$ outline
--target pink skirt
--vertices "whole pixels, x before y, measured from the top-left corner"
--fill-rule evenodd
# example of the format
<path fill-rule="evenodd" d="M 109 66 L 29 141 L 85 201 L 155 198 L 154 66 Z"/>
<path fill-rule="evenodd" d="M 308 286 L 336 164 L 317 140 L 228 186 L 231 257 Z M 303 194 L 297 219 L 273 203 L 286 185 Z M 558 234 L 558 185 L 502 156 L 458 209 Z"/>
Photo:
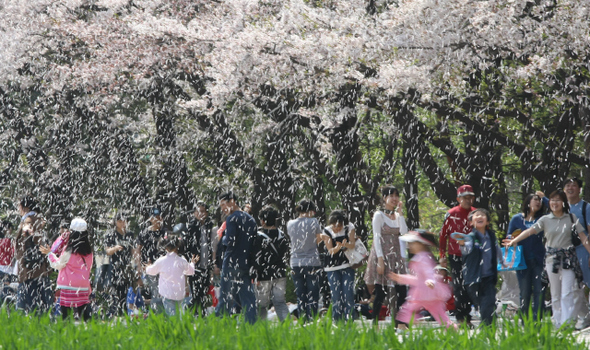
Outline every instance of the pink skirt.
<path fill-rule="evenodd" d="M 79 307 L 89 303 L 90 291 L 80 291 L 60 289 L 60 306 L 69 307 Z"/>

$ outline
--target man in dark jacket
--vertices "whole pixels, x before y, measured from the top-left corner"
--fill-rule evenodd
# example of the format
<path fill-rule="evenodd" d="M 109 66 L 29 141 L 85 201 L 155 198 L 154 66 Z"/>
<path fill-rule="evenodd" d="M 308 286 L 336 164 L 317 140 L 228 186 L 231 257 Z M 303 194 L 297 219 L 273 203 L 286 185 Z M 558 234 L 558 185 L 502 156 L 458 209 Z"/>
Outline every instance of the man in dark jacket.
<path fill-rule="evenodd" d="M 151 225 L 140 233 L 137 242 L 137 250 L 140 261 L 137 265 L 138 271 L 142 276 L 143 285 L 149 296 L 150 302 L 150 307 L 155 311 L 159 312 L 163 310 L 163 306 L 161 297 L 159 293 L 158 280 L 158 276 L 151 276 L 146 274 L 142 274 L 141 267 L 146 265 L 153 264 L 157 259 L 166 253 L 159 245 L 160 240 L 165 236 L 166 232 L 163 226 L 162 212 L 157 206 L 151 209 L 149 221 Z"/>
<path fill-rule="evenodd" d="M 22 217 L 20 225 L 18 227 L 15 239 L 15 257 L 18 263 L 18 287 L 16 308 L 28 312 L 35 310 L 39 312 L 44 312 L 49 309 L 53 301 L 53 295 L 50 282 L 48 261 L 44 257 L 39 250 L 40 245 L 47 243 L 42 230 L 45 223 L 38 214 L 37 201 L 30 196 L 26 196 L 19 202 L 19 212 Z"/>
<path fill-rule="evenodd" d="M 251 246 L 257 231 L 257 226 L 255 220 L 248 214 L 240 210 L 237 201 L 237 197 L 231 192 L 223 193 L 219 198 L 220 209 L 227 215 L 225 233 L 222 239 L 222 243 L 225 247 L 221 274 L 219 303 L 216 309 L 216 315 L 219 316 L 229 313 L 232 301 L 238 297 L 247 322 L 252 323 L 256 322 L 256 300 L 251 279 L 249 258 Z"/>
<path fill-rule="evenodd" d="M 262 228 L 259 232 L 254 244 L 255 258 L 253 264 L 256 271 L 257 283 L 257 299 L 260 319 L 267 319 L 267 311 L 271 298 L 279 320 L 283 321 L 288 317 L 289 313 L 285 298 L 287 281 L 286 275 L 290 249 L 289 242 L 285 234 L 276 227 L 279 214 L 277 210 L 270 206 L 263 208 L 259 215 Z"/>
<path fill-rule="evenodd" d="M 193 214 L 195 218 L 190 221 L 187 235 L 183 237 L 184 245 L 183 254 L 188 261 L 194 256 L 200 256 L 199 263 L 195 266 L 195 274 L 188 277 L 189 286 L 191 295 L 191 300 L 189 307 L 194 308 L 195 315 L 199 312 L 203 316 L 209 288 L 211 283 L 212 257 L 212 249 L 211 240 L 213 224 L 209 216 L 208 207 L 203 201 L 198 201 Z"/>

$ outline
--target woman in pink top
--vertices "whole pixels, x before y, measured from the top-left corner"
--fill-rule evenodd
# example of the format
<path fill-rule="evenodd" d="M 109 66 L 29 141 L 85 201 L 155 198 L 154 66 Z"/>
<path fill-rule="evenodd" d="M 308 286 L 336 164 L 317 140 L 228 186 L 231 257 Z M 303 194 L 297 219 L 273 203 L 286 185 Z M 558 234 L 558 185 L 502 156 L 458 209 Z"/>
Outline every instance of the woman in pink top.
<path fill-rule="evenodd" d="M 154 264 L 146 265 L 145 273 L 149 275 L 160 275 L 159 280 L 159 292 L 163 299 L 163 303 L 166 313 L 171 316 L 176 315 L 176 309 L 181 310 L 181 303 L 186 294 L 186 275 L 194 275 L 194 266 L 199 260 L 199 256 L 193 256 L 190 263 L 183 257 L 178 255 L 178 249 L 181 243 L 179 238 L 168 235 L 159 244 L 167 251 L 166 255 L 157 259 Z"/>
<path fill-rule="evenodd" d="M 448 327 L 452 325 L 446 312 L 445 304 L 451 294 L 449 286 L 444 283 L 441 276 L 435 273 L 436 260 L 430 250 L 431 247 L 435 246 L 436 239 L 433 234 L 422 230 L 410 232 L 406 235 L 400 238 L 407 242 L 409 251 L 414 255 L 409 264 L 409 268 L 414 274 L 397 274 L 392 272 L 388 274 L 389 278 L 397 283 L 409 285 L 410 287 L 407 299 L 396 317 L 398 321 L 409 324 L 415 313 L 419 311 L 423 308 L 427 310 L 439 323 Z M 398 328 L 405 328 L 405 324 L 399 324 Z"/>
<path fill-rule="evenodd" d="M 85 322 L 91 318 L 91 311 L 89 297 L 91 292 L 90 273 L 93 262 L 92 248 L 89 239 L 87 229 L 87 223 L 82 218 L 74 218 L 71 223 L 70 228 L 70 233 L 67 245 L 63 252 L 59 257 L 53 252 L 49 246 L 42 246 L 39 248 L 42 253 L 48 255 L 49 262 L 51 267 L 58 270 L 57 287 L 60 291 L 60 304 L 62 316 L 65 321 L 68 317 L 72 309 L 74 316 L 77 320 L 81 314 Z"/>

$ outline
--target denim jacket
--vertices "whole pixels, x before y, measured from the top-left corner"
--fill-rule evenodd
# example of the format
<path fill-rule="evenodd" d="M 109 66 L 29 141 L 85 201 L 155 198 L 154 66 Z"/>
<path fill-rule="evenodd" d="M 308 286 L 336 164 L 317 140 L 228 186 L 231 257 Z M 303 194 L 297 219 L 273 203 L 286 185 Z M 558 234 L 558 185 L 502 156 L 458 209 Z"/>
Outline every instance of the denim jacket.
<path fill-rule="evenodd" d="M 502 259 L 500 247 L 498 245 L 495 232 L 491 230 L 486 230 L 486 234 L 489 238 L 491 243 L 489 247 L 484 246 L 485 236 L 475 229 L 469 234 L 470 240 L 467 240 L 464 246 L 461 246 L 462 258 L 463 263 L 462 272 L 464 280 L 464 284 L 467 285 L 480 282 L 482 277 L 488 277 L 486 276 L 482 276 L 482 272 L 485 269 L 491 270 L 491 274 L 494 278 L 494 284 L 497 280 L 497 267 L 498 261 Z M 488 248 L 492 251 L 488 254 L 483 250 Z M 483 260 L 487 256 L 488 257 L 486 261 Z"/>

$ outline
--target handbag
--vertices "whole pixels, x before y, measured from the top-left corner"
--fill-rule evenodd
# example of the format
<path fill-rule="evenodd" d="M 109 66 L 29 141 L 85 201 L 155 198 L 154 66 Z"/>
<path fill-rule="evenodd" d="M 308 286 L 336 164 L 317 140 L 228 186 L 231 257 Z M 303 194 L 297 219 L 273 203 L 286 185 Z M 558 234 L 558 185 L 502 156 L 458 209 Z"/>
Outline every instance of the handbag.
<path fill-rule="evenodd" d="M 501 250 L 504 257 L 504 264 L 501 262 L 498 263 L 497 268 L 498 271 L 512 271 L 523 270 L 527 268 L 527 266 L 523 256 L 522 246 L 517 246 L 515 247 L 507 247 L 509 248 L 502 247 Z"/>
<path fill-rule="evenodd" d="M 348 259 L 351 267 L 355 269 L 365 264 L 368 257 L 368 252 L 366 247 L 362 241 L 358 237 L 355 241 L 355 245 L 354 249 L 348 249 L 343 252 Z"/>
<path fill-rule="evenodd" d="M 576 228 L 576 223 L 575 225 L 571 212 L 569 215 L 572 223 L 571 234 L 572 245 L 576 247 L 582 244 L 582 242 L 580 238 Z"/>

